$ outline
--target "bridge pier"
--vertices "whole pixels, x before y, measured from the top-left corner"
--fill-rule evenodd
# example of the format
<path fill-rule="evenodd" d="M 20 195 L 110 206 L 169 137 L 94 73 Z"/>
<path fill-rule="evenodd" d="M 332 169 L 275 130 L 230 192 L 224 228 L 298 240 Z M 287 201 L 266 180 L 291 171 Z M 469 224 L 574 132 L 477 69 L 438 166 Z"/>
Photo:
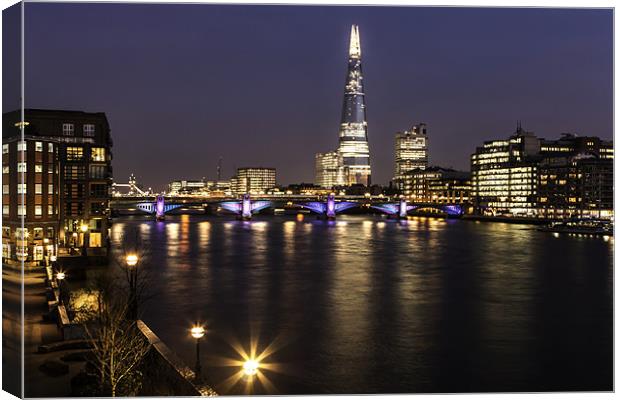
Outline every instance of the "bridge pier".
<path fill-rule="evenodd" d="M 156 221 L 161 221 L 165 220 L 165 211 L 164 196 L 160 195 L 158 195 L 156 201 Z"/>

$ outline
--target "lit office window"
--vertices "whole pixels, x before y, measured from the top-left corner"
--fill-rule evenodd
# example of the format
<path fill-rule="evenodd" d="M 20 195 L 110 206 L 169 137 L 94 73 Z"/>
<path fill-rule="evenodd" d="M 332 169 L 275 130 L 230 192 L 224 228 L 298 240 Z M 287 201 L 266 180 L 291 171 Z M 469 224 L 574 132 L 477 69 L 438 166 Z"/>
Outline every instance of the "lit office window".
<path fill-rule="evenodd" d="M 53 184 L 48 184 L 48 194 L 53 194 L 54 192 L 54 188 Z"/>
<path fill-rule="evenodd" d="M 26 194 L 27 192 L 27 185 L 24 183 L 18 183 L 17 186 L 17 193 L 20 194 Z"/>
<path fill-rule="evenodd" d="M 35 215 L 37 216 L 41 216 L 42 214 L 42 206 L 40 205 L 35 205 Z"/>
<path fill-rule="evenodd" d="M 7 144 L 3 144 L 2 150 L 2 154 L 8 154 L 9 150 L 9 145 Z"/>
<path fill-rule="evenodd" d="M 9 205 L 4 204 L 3 207 L 3 215 L 8 215 L 10 210 L 9 207 Z"/>
<path fill-rule="evenodd" d="M 74 124 L 70 123 L 63 123 L 62 127 L 63 131 L 63 136 L 74 136 Z"/>
<path fill-rule="evenodd" d="M 17 171 L 20 172 L 27 172 L 27 164 L 24 162 L 19 162 L 17 165 Z"/>
<path fill-rule="evenodd" d="M 52 143 L 48 143 L 48 151 L 49 153 L 53 153 L 54 151 L 54 145 Z"/>
<path fill-rule="evenodd" d="M 35 151 L 38 152 L 42 152 L 43 150 L 43 143 L 38 141 L 36 142 L 35 143 Z"/>
<path fill-rule="evenodd" d="M 35 184 L 35 194 L 42 194 L 42 184 Z"/>
<path fill-rule="evenodd" d="M 40 173 L 41 173 L 43 169 L 42 164 L 38 163 L 36 164 L 35 165 L 35 172 Z"/>
<path fill-rule="evenodd" d="M 26 206 L 24 205 L 18 205 L 18 216 L 22 216 L 26 215 Z"/>
<path fill-rule="evenodd" d="M 27 150 L 27 146 L 25 141 L 19 141 L 17 144 L 17 151 L 25 151 Z"/>
<path fill-rule="evenodd" d="M 4 173 L 8 173 L 10 172 L 10 168 L 9 165 L 3 165 L 2 168 L 3 175 Z"/>
<path fill-rule="evenodd" d="M 67 156 L 67 160 L 81 160 L 83 157 L 83 148 L 81 147 L 67 147 L 66 152 Z"/>
<path fill-rule="evenodd" d="M 2 186 L 2 192 L 5 196 L 6 195 L 10 194 L 10 191 L 9 186 L 10 185 L 6 184 Z"/>
<path fill-rule="evenodd" d="M 53 211 L 53 205 L 48 205 L 48 215 L 52 215 L 54 214 Z"/>
<path fill-rule="evenodd" d="M 100 162 L 104 162 L 105 160 L 105 148 L 92 148 L 91 151 L 91 161 Z"/>

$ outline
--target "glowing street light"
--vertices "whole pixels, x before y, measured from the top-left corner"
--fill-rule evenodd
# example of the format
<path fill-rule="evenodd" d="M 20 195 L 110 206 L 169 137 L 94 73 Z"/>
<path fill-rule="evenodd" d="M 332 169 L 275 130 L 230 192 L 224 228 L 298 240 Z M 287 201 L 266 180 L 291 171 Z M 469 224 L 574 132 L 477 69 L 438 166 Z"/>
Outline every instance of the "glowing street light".
<path fill-rule="evenodd" d="M 196 381 L 201 383 L 202 377 L 200 359 L 200 339 L 205 335 L 205 330 L 203 326 L 199 325 L 196 325 L 191 328 L 190 332 L 192 337 L 196 339 L 196 365 L 195 367 Z"/>
<path fill-rule="evenodd" d="M 136 265 L 138 261 L 138 256 L 134 254 L 130 254 L 126 256 L 126 262 L 128 266 L 132 267 Z"/>
<path fill-rule="evenodd" d="M 56 277 L 58 286 L 58 294 L 60 302 L 62 302 L 63 296 L 63 282 L 65 278 L 65 273 L 61 271 L 60 271 L 56 273 Z"/>
<path fill-rule="evenodd" d="M 242 368 L 243 372 L 246 376 L 251 377 L 257 374 L 258 372 L 259 366 L 260 366 L 258 361 L 254 359 L 250 359 L 246 360 L 243 364 Z"/>
<path fill-rule="evenodd" d="M 130 299 L 130 311 L 129 309 L 131 319 L 137 319 L 137 308 L 138 310 L 137 301 L 137 270 L 136 266 L 138 263 L 139 259 L 136 254 L 128 254 L 125 259 L 126 263 L 129 268 L 129 277 Z"/>

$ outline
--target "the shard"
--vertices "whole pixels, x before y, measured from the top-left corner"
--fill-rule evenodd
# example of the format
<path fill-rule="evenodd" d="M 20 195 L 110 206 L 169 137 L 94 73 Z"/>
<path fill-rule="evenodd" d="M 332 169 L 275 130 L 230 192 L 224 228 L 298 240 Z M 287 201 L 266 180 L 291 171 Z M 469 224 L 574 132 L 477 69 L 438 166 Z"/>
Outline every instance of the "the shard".
<path fill-rule="evenodd" d="M 345 82 L 343 106 L 339 136 L 339 143 L 338 152 L 342 159 L 344 170 L 345 185 L 359 184 L 370 185 L 371 172 L 367 128 L 365 99 L 361 61 L 361 45 L 358 25 L 352 25 L 351 32 L 347 73 Z"/>

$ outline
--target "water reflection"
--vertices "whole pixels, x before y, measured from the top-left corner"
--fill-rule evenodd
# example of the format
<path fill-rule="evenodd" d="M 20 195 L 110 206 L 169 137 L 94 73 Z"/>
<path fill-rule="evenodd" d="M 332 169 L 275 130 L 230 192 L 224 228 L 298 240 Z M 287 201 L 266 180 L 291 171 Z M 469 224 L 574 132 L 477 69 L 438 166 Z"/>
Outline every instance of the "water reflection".
<path fill-rule="evenodd" d="M 342 216 L 336 221 L 322 221 L 309 217 L 259 217 L 252 221 L 234 221 L 223 217 L 171 216 L 164 223 L 130 218 L 116 221 L 111 232 L 116 246 L 123 232 L 137 225 L 148 238 L 154 253 L 149 265 L 157 277 L 152 286 L 159 294 L 151 302 L 145 321 L 190 365 L 194 359 L 193 346 L 174 329 L 185 321 L 207 320 L 211 329 L 204 353 L 221 357 L 230 337 L 246 338 L 248 323 L 258 323 L 267 342 L 283 334 L 290 343 L 274 355 L 274 362 L 286 364 L 286 374 L 270 377 L 280 393 L 348 393 L 462 391 L 561 390 L 567 381 L 576 389 L 609 388 L 611 374 L 612 246 L 601 238 L 557 237 L 520 225 L 486 224 L 421 217 L 400 221 L 363 216 Z M 230 375 L 206 361 L 207 376 L 215 382 L 224 382 Z M 566 363 L 566 353 L 574 359 Z"/>

